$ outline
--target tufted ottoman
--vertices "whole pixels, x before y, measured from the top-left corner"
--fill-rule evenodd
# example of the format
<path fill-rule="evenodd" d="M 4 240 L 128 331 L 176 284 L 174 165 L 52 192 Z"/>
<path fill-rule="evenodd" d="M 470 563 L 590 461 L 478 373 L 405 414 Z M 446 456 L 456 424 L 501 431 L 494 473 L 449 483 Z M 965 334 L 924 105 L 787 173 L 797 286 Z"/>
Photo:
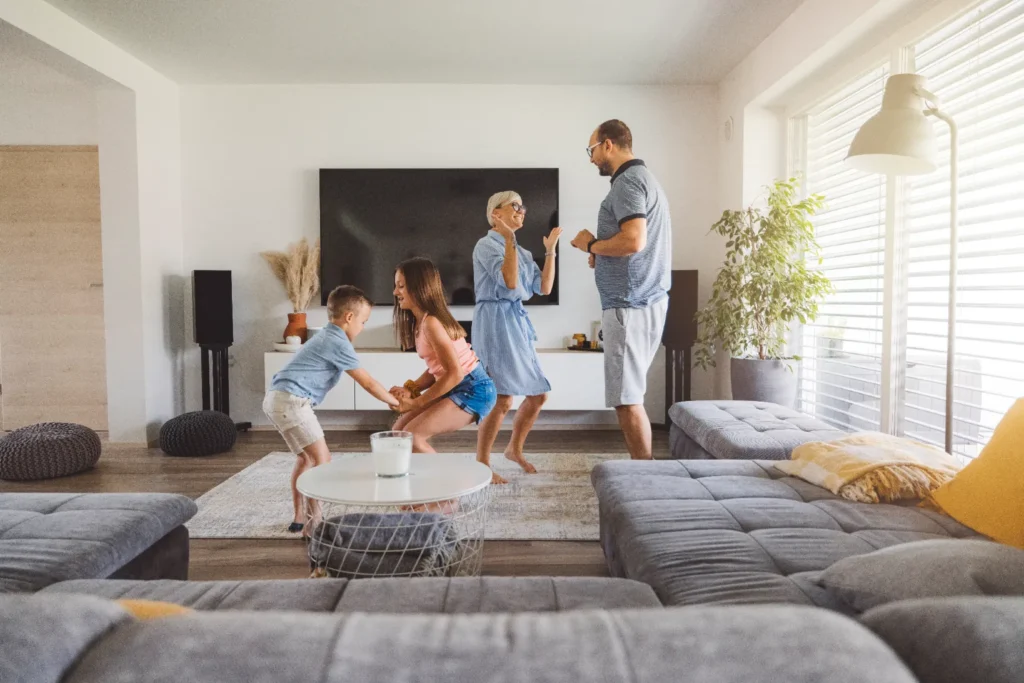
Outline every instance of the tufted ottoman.
<path fill-rule="evenodd" d="M 50 479 L 78 473 L 93 467 L 101 455 L 101 442 L 96 432 L 85 426 L 69 423 L 41 423 L 14 430 L 0 440 L 0 479 L 12 481 Z"/>
<path fill-rule="evenodd" d="M 198 511 L 195 503 L 185 496 L 166 494 L 96 494 L 0 493 L 0 594 L 10 592 L 34 592 L 57 582 L 76 579 L 120 578 L 125 579 L 187 579 L 190 547 L 184 523 Z"/>
<path fill-rule="evenodd" d="M 670 459 L 755 459 L 778 460 L 788 459 L 793 448 L 803 443 L 814 441 L 828 441 L 843 437 L 847 434 L 816 418 L 774 403 L 743 401 L 691 401 L 674 404 L 670 409 Z"/>
<path fill-rule="evenodd" d="M 223 453 L 233 448 L 237 438 L 237 428 L 233 420 L 227 415 L 218 411 L 194 411 L 168 420 L 160 429 L 159 438 L 160 448 L 168 455 L 180 457 L 199 457 Z"/>

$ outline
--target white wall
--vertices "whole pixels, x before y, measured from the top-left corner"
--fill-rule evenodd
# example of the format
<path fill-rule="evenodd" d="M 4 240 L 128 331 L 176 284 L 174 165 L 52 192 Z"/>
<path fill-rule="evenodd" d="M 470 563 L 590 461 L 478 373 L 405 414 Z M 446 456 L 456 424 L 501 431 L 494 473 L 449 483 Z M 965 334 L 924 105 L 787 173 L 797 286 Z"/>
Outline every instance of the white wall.
<path fill-rule="evenodd" d="M 71 87 L 36 91 L 22 87 L 0 86 L 0 145 L 97 145 L 96 101 L 92 89 Z"/>
<path fill-rule="evenodd" d="M 107 349 L 108 418 L 110 441 L 153 442 L 160 424 L 183 409 L 183 379 L 181 361 L 183 341 L 181 187 L 178 86 L 158 72 L 41 0 L 6 0 L 0 4 L 0 39 L 30 58 L 73 79 L 105 90 L 98 94 L 97 128 L 100 150 L 101 207 L 103 221 L 105 334 Z"/>
<path fill-rule="evenodd" d="M 233 271 L 235 344 L 231 403 L 233 417 L 266 424 L 260 408 L 263 391 L 263 353 L 280 337 L 289 308 L 282 290 L 258 254 L 265 249 L 280 249 L 303 236 L 318 237 L 318 168 L 327 167 L 557 167 L 560 171 L 560 219 L 567 232 L 561 247 L 560 306 L 530 308 L 542 348 L 559 347 L 567 334 L 590 330 L 591 321 L 599 319 L 600 307 L 592 276 L 583 256 L 567 244 L 577 230 L 594 228 L 597 209 L 609 186 L 589 163 L 584 151 L 591 130 L 605 118 L 625 119 L 634 132 L 636 154 L 646 160 L 669 195 L 674 227 L 674 268 L 700 268 L 704 285 L 709 281 L 705 234 L 717 212 L 716 88 L 393 85 L 336 86 L 186 87 L 181 94 L 182 176 L 185 269 L 229 269 Z M 389 309 L 376 309 L 357 347 L 392 346 Z M 198 352 L 193 345 L 186 362 L 186 405 L 192 409 L 200 404 Z M 658 421 L 663 413 L 663 370 L 660 364 L 652 372 L 648 409 Z M 310 312 L 310 324 L 324 324 L 323 308 Z M 707 395 L 711 388 L 701 382 L 696 395 Z M 191 337 L 191 319 L 186 310 L 186 333 Z M 456 311 L 459 318 L 470 316 L 470 309 Z"/>

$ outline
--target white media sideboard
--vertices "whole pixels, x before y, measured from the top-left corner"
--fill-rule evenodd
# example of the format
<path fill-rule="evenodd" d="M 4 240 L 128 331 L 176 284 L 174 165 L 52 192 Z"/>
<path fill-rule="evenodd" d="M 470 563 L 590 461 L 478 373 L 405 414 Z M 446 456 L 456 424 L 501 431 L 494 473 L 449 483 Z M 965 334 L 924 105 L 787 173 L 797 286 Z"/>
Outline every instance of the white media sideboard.
<path fill-rule="evenodd" d="M 539 361 L 552 386 L 545 410 L 580 411 L 606 410 L 604 396 L 603 354 L 595 352 L 557 350 L 538 350 Z M 362 367 L 386 387 L 400 386 L 410 379 L 418 378 L 425 370 L 425 364 L 415 353 L 389 349 L 357 349 Z M 343 374 L 340 382 L 326 397 L 316 410 L 352 411 L 357 410 L 384 410 L 385 406 L 360 388 L 347 374 Z M 268 351 L 265 355 L 265 385 L 269 387 L 272 377 L 290 361 L 294 354 Z M 514 405 L 518 406 L 522 398 L 517 398 Z"/>

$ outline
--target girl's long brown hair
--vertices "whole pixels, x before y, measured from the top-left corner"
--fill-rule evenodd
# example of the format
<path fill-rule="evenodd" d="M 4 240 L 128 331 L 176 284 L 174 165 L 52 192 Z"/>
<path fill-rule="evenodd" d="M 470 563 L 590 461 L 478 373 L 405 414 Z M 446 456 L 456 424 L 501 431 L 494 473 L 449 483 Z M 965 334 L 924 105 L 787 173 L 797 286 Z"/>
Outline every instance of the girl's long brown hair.
<path fill-rule="evenodd" d="M 427 258 L 416 257 L 402 262 L 396 267 L 396 271 L 402 273 L 405 279 L 407 296 L 411 296 L 417 307 L 439 320 L 450 337 L 454 340 L 466 337 L 466 332 L 454 318 L 448 307 L 440 275 L 434 264 Z M 396 299 L 394 307 L 393 321 L 395 333 L 400 346 L 405 350 L 415 347 L 416 321 L 412 311 L 401 309 Z"/>

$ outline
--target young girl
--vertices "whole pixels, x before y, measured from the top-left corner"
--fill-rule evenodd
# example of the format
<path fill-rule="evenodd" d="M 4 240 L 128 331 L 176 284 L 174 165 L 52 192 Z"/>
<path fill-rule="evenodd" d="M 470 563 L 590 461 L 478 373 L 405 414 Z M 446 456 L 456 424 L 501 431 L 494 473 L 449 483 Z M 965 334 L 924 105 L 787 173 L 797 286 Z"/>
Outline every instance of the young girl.
<path fill-rule="evenodd" d="M 427 365 L 427 371 L 417 379 L 406 383 L 406 387 L 395 387 L 390 391 L 400 402 L 399 411 L 403 413 L 393 428 L 413 433 L 413 452 L 435 453 L 428 441 L 434 436 L 456 431 L 487 416 L 496 404 L 496 390 L 466 339 L 466 333 L 449 311 L 438 271 L 430 259 L 416 258 L 400 263 L 395 272 L 395 289 L 394 328 L 400 345 L 405 349 L 414 348 Z"/>

